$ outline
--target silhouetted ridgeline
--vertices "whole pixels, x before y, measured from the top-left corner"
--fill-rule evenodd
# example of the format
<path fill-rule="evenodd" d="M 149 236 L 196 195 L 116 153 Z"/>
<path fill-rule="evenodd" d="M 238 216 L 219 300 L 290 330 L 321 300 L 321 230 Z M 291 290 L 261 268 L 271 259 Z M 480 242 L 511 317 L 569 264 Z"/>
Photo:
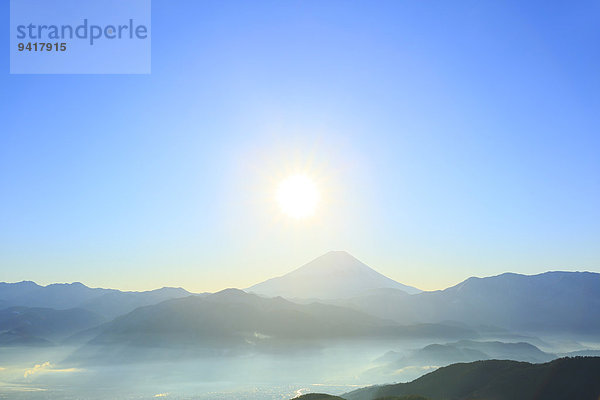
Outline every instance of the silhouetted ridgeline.
<path fill-rule="evenodd" d="M 470 278 L 459 284 L 444 290 L 418 293 L 418 289 L 408 287 L 381 275 L 345 252 L 331 252 L 282 277 L 272 279 L 253 286 L 247 290 L 269 296 L 280 296 L 301 303 L 320 302 L 353 309 L 381 319 L 392 320 L 403 325 L 416 324 L 455 322 L 478 330 L 483 327 L 493 327 L 521 333 L 544 334 L 572 334 L 598 337 L 600 333 L 600 274 L 588 272 L 551 272 L 530 276 L 509 273 L 485 278 Z M 0 283 L 0 309 L 14 306 L 45 307 L 57 309 L 80 308 L 99 314 L 109 320 L 144 306 L 153 305 L 169 299 L 186 297 L 191 294 L 180 288 L 164 288 L 147 292 L 122 292 L 110 289 L 91 289 L 80 283 L 39 286 L 32 282 Z"/>
<path fill-rule="evenodd" d="M 165 300 L 188 296 L 192 294 L 181 288 L 164 287 L 160 289 L 142 292 L 126 292 L 113 289 L 91 288 L 79 282 L 67 284 L 60 283 L 42 286 L 30 281 L 24 281 L 15 283 L 0 282 L 0 309 L 15 306 L 52 308 L 61 310 L 75 308 L 81 308 L 99 314 L 108 319 L 127 313 L 139 307 L 158 303 Z"/>
<path fill-rule="evenodd" d="M 403 326 L 393 321 L 385 320 L 347 308 L 317 303 L 307 304 L 297 304 L 281 298 L 264 298 L 235 289 L 228 289 L 205 297 L 190 296 L 185 298 L 169 300 L 152 306 L 141 307 L 101 327 L 97 335 L 73 355 L 72 361 L 130 362 L 148 358 L 148 349 L 169 349 L 163 356 L 172 359 L 218 353 L 245 352 L 251 351 L 286 352 L 292 350 L 291 345 L 301 347 L 312 342 L 313 347 L 320 340 L 343 339 L 473 337 L 475 332 L 466 328 L 435 324 L 426 324 Z"/>
<path fill-rule="evenodd" d="M 315 394 L 308 394 L 298 397 L 292 400 L 346 400 L 342 397 L 329 395 L 327 394 L 313 393 Z M 379 400 L 430 400 L 422 396 L 416 395 L 406 395 L 404 396 L 388 396 L 376 399 Z"/>
<path fill-rule="evenodd" d="M 432 369 L 432 366 L 444 366 L 452 364 L 494 359 L 519 361 L 536 363 L 547 362 L 560 357 L 559 355 L 542 351 L 537 347 L 531 344 L 523 342 L 513 343 L 508 343 L 496 341 L 484 341 L 462 340 L 461 341 L 442 344 L 430 344 L 420 349 L 407 351 L 400 353 L 393 351 L 389 351 L 374 361 L 375 365 L 364 372 L 363 376 L 372 381 L 378 379 L 383 382 L 397 379 L 397 371 L 411 368 L 420 367 L 423 371 Z M 591 354 L 583 353 L 579 355 L 597 355 L 588 350 Z"/>
<path fill-rule="evenodd" d="M 548 272 L 532 276 L 509 273 L 483 278 L 470 278 L 455 286 L 443 290 L 403 296 L 391 291 L 381 291 L 368 293 L 354 298 L 336 302 L 335 304 L 346 306 L 383 318 L 410 323 L 419 323 L 449 321 L 458 321 L 471 326 L 483 325 L 500 327 L 513 331 L 539 333 L 559 333 L 592 335 L 597 336 L 600 332 L 600 274 L 588 272 Z"/>
<path fill-rule="evenodd" d="M 402 396 L 412 394 L 418 394 L 434 400 L 462 400 L 473 399 L 508 400 L 565 400 L 569 399 L 586 400 L 597 400 L 600 396 L 600 357 L 576 357 L 574 358 L 561 358 L 545 364 L 536 364 L 502 360 L 491 360 L 454 364 L 437 370 L 408 383 L 368 387 L 341 395 L 345 400 L 373 400 L 393 396 Z"/>
<path fill-rule="evenodd" d="M 457 321 L 472 326 L 493 326 L 519 332 L 600 335 L 600 274 L 588 272 L 566 272 L 556 271 L 533 275 L 506 273 L 496 276 L 481 278 L 473 277 L 445 290 L 422 292 L 415 288 L 402 284 L 382 275 L 345 252 L 330 252 L 291 272 L 257 284 L 247 289 L 247 291 L 272 297 L 279 296 L 298 302 L 319 301 L 352 308 L 381 318 L 394 320 L 403 324 L 432 323 L 447 321 Z"/>
<path fill-rule="evenodd" d="M 600 343 L 600 274 L 581 272 L 551 272 L 533 276 L 506 274 L 488 278 L 471 278 L 447 290 L 419 293 L 374 271 L 345 252 L 331 252 L 289 274 L 254 286 L 257 292 L 285 294 L 280 297 L 265 297 L 231 288 L 212 294 L 193 295 L 180 288 L 167 288 L 146 292 L 122 292 L 117 290 L 88 288 L 81 283 L 40 286 L 32 282 L 0 283 L 0 320 L 1 380 L 16 376 L 33 388 L 60 390 L 73 386 L 72 398 L 88 398 L 75 392 L 111 388 L 113 395 L 96 398 L 116 398 L 133 386 L 130 377 L 137 377 L 147 396 L 174 391 L 192 395 L 214 389 L 270 381 L 263 390 L 289 394 L 288 382 L 325 382 L 333 380 L 358 383 L 408 381 L 418 378 L 410 383 L 366 388 L 339 396 L 308 394 L 302 400 L 401 400 L 470 400 L 477 399 L 500 400 L 559 399 L 600 400 L 600 377 L 599 358 L 569 358 L 548 362 L 557 358 L 572 355 L 596 356 Z M 44 364 L 44 368 L 32 378 L 23 369 Z M 78 389 L 82 371 L 90 375 Z M 252 400 L 265 398 L 254 392 Z M 148 382 L 154 382 L 154 389 L 146 388 Z M 425 371 L 436 371 L 422 377 Z"/>

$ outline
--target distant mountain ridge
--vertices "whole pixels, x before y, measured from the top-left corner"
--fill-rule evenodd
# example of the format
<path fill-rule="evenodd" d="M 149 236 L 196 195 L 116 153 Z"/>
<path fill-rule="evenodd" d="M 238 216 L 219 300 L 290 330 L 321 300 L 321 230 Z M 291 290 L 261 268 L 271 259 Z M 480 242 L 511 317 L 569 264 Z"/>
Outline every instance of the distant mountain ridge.
<path fill-rule="evenodd" d="M 600 334 L 600 274 L 589 272 L 548 272 L 532 276 L 509 273 L 483 278 L 473 277 L 445 290 L 422 292 L 381 275 L 346 252 L 330 252 L 283 276 L 270 279 L 250 287 L 246 291 L 267 297 L 281 297 L 303 304 L 318 302 L 351 309 L 382 319 L 406 325 L 425 324 L 452 324 L 476 331 L 517 332 L 536 335 L 543 333 L 572 333 L 590 336 Z M 99 314 L 108 320 L 145 306 L 154 305 L 167 300 L 190 296 L 192 294 L 181 288 L 165 288 L 144 292 L 123 292 L 112 289 L 90 288 L 80 283 L 41 286 L 29 281 L 15 283 L 0 283 L 0 310 L 15 306 L 53 308 L 59 310 L 79 308 Z"/>
<path fill-rule="evenodd" d="M 282 276 L 270 279 L 247 288 L 246 291 L 271 297 L 281 296 L 290 299 L 332 299 L 349 298 L 376 289 L 396 289 L 411 294 L 421 293 L 419 289 L 399 283 L 379 273 L 344 251 L 331 251 L 289 273 Z"/>
<path fill-rule="evenodd" d="M 111 319 L 119 315 L 129 312 L 138 307 L 157 303 L 169 299 L 188 296 L 192 294 L 181 288 L 164 288 L 143 292 L 126 292 L 113 289 L 91 288 L 79 282 L 71 283 L 60 283 L 41 286 L 29 280 L 15 283 L 0 282 L 0 309 L 17 306 L 50 308 L 58 310 L 63 310 L 75 308 L 80 308 L 100 314 L 106 318 Z"/>
<path fill-rule="evenodd" d="M 523 332 L 557 332 L 589 334 L 600 334 L 600 274 L 589 272 L 568 272 L 554 271 L 531 276 L 509 273 L 483 278 L 470 278 L 452 287 L 438 291 L 421 293 L 409 296 L 400 296 L 379 292 L 341 302 L 335 302 L 379 317 L 392 319 L 406 323 L 434 323 L 442 321 L 458 321 L 473 326 L 487 325 Z"/>

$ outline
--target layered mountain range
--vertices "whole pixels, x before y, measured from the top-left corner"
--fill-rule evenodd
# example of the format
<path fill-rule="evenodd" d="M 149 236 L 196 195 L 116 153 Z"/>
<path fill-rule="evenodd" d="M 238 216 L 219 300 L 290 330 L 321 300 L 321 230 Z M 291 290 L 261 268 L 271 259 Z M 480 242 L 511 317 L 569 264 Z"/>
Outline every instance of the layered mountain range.
<path fill-rule="evenodd" d="M 147 292 L 122 292 L 117 290 L 90 288 L 80 283 L 40 286 L 32 282 L 0 283 L 0 345 L 57 343 L 69 337 L 89 341 L 88 345 L 159 347 L 191 343 L 207 348 L 231 347 L 273 350 L 273 346 L 292 340 L 306 342 L 336 338 L 434 338 L 452 340 L 498 337 L 510 337 L 511 333 L 600 335 L 600 274 L 588 272 L 552 272 L 531 276 L 508 274 L 485 278 L 470 278 L 460 284 L 441 291 L 427 292 L 399 283 L 377 272 L 347 253 L 338 251 L 328 253 L 283 276 L 254 285 L 244 291 L 232 289 L 213 294 L 193 294 L 180 288 L 164 288 Z"/>

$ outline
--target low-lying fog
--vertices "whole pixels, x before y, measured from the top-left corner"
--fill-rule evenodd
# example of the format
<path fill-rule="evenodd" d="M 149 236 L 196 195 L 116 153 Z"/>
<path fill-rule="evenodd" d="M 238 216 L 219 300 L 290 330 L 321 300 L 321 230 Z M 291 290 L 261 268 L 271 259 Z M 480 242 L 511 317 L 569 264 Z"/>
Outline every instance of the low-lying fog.
<path fill-rule="evenodd" d="M 339 394 L 367 385 L 411 380 L 451 362 L 457 357 L 477 358 L 483 345 L 491 348 L 489 344 L 481 345 L 481 341 L 436 342 L 443 346 L 432 346 L 430 340 L 347 342 L 329 343 L 319 349 L 297 350 L 270 355 L 260 354 L 228 356 L 208 356 L 193 360 L 106 365 L 90 365 L 67 361 L 77 348 L 64 346 L 44 347 L 12 347 L 0 348 L 0 399 L 133 399 L 170 398 L 176 399 L 277 400 L 289 399 L 307 392 L 323 392 Z M 583 343 L 559 338 L 543 339 L 529 338 L 536 346 L 527 347 L 528 357 L 544 359 L 583 349 L 600 349 L 600 343 Z M 155 351 L 164 354 L 164 350 L 147 350 L 149 360 Z M 515 350 L 523 353 L 522 347 Z M 507 348 L 499 351 L 511 351 Z"/>

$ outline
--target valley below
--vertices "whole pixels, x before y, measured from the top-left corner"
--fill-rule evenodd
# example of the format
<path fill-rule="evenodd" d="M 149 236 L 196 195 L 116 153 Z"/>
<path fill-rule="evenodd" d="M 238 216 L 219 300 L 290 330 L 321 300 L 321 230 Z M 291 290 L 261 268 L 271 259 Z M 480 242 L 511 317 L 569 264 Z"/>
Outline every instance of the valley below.
<path fill-rule="evenodd" d="M 443 291 L 425 292 L 392 281 L 344 252 L 331 252 L 286 275 L 246 289 L 228 289 L 215 293 L 191 293 L 179 288 L 165 288 L 150 292 L 123 292 L 107 289 L 94 289 L 78 283 L 40 286 L 32 282 L 0 283 L 0 399 L 172 399 L 284 400 L 322 392 L 352 400 L 375 400 L 379 395 L 423 395 L 432 399 L 468 399 L 482 392 L 489 399 L 507 399 L 501 388 L 512 385 L 509 381 L 516 379 L 522 387 L 539 385 L 559 367 L 562 376 L 582 376 L 577 386 L 595 394 L 595 381 L 580 371 L 596 371 L 600 354 L 600 274 L 558 271 L 532 276 L 507 274 L 486 278 L 473 278 Z M 462 370 L 457 376 L 488 374 L 492 387 L 454 390 L 446 371 Z M 431 390 L 445 379 L 448 392 Z M 293 286 L 293 297 L 279 295 Z M 548 381 L 560 382 L 556 376 Z"/>

